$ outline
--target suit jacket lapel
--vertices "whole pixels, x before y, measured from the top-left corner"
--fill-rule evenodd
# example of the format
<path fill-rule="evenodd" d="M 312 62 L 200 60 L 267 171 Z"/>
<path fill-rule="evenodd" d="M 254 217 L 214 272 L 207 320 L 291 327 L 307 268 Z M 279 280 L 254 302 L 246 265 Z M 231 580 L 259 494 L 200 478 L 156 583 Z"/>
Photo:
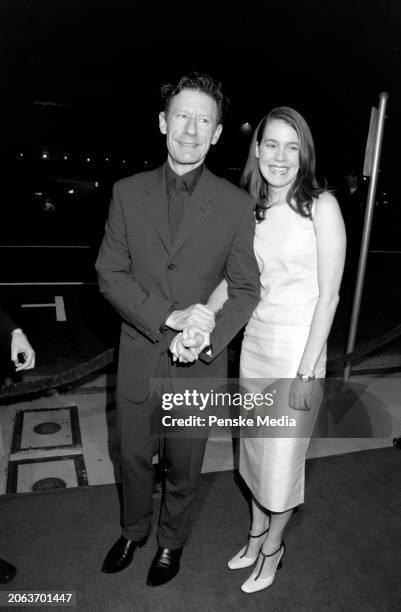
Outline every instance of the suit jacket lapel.
<path fill-rule="evenodd" d="M 197 229 L 213 211 L 213 207 L 216 200 L 216 194 L 215 181 L 211 172 L 205 167 L 198 184 L 191 198 L 190 205 L 182 221 L 170 251 L 170 257 L 173 257 L 183 246 Z"/>
<path fill-rule="evenodd" d="M 167 251 L 170 251 L 171 246 L 171 242 L 169 224 L 167 198 L 166 192 L 165 169 L 165 164 L 156 170 L 148 186 L 145 190 L 147 196 L 147 200 L 145 203 L 145 208 Z"/>

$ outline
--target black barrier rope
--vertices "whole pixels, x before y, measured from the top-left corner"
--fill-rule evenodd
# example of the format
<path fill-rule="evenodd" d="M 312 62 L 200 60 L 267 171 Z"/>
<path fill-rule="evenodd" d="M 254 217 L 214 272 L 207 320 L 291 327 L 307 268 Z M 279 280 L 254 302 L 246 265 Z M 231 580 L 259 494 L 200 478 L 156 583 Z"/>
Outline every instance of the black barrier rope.
<path fill-rule="evenodd" d="M 333 374 L 341 372 L 345 364 L 350 362 L 353 363 L 357 361 L 362 357 L 387 344 L 394 339 L 401 336 L 401 322 L 392 329 L 378 337 L 373 339 L 351 352 L 338 358 L 332 359 L 327 362 L 326 368 L 328 374 Z"/>
<path fill-rule="evenodd" d="M 77 381 L 113 363 L 115 356 L 115 351 L 112 347 L 88 361 L 80 364 L 74 367 L 57 374 L 46 376 L 36 380 L 16 383 L 5 386 L 0 390 L 0 400 L 6 398 L 14 397 L 27 394 L 35 393 L 49 389 L 54 389 Z M 370 353 L 393 340 L 401 335 L 401 324 L 397 324 L 393 329 L 370 341 L 348 354 L 328 361 L 326 367 L 328 375 L 332 375 L 341 372 L 345 364 L 349 362 L 353 363 L 359 360 L 363 356 Z"/>
<path fill-rule="evenodd" d="M 77 381 L 90 374 L 102 369 L 114 361 L 114 349 L 110 348 L 89 361 L 82 363 L 77 366 L 68 369 L 60 373 L 43 377 L 39 379 L 25 382 L 20 382 L 5 386 L 0 391 L 0 399 L 31 393 L 35 393 L 49 389 L 53 389 Z"/>

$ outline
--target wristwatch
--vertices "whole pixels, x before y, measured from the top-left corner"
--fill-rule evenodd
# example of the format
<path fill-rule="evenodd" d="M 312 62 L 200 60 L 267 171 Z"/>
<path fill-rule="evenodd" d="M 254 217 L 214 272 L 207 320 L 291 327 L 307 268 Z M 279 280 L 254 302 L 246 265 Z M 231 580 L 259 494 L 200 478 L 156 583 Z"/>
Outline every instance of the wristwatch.
<path fill-rule="evenodd" d="M 315 380 L 315 374 L 310 374 L 302 373 L 298 371 L 297 373 L 297 377 L 303 382 L 310 382 Z"/>

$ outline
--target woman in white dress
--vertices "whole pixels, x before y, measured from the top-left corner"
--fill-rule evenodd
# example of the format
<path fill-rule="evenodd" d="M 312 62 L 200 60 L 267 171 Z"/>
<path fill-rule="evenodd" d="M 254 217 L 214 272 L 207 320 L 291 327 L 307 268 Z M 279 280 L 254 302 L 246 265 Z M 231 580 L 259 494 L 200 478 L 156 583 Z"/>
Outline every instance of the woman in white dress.
<path fill-rule="evenodd" d="M 254 566 L 252 573 L 241 587 L 244 592 L 251 593 L 272 585 L 284 551 L 283 533 L 295 507 L 304 502 L 304 478 L 305 456 L 310 437 L 305 437 L 304 419 L 309 419 L 307 426 L 310 435 L 321 400 L 321 387 L 317 379 L 325 377 L 326 343 L 337 306 L 345 256 L 345 230 L 338 203 L 333 196 L 318 185 L 315 176 L 315 153 L 311 132 L 303 117 L 296 111 L 287 107 L 278 107 L 264 117 L 255 131 L 241 183 L 257 201 L 256 214 L 255 253 L 260 266 L 261 299 L 246 328 L 241 351 L 240 375 L 244 387 L 258 391 L 258 384 L 280 380 L 280 396 L 286 390 L 285 411 L 295 417 L 300 432 L 292 437 L 246 437 L 246 431 L 241 439 L 240 454 L 240 472 L 252 493 L 252 524 L 248 542 L 228 563 L 230 570 Z M 211 296 L 208 305 L 216 313 L 227 298 L 226 285 L 224 281 Z"/>

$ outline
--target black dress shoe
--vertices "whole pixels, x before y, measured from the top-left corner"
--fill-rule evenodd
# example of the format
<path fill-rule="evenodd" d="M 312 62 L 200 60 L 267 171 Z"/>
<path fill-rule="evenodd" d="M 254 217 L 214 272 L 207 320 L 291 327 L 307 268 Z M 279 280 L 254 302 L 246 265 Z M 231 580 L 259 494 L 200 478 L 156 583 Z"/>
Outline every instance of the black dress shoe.
<path fill-rule="evenodd" d="M 148 573 L 147 580 L 147 586 L 158 586 L 166 583 L 176 576 L 180 568 L 180 559 L 182 552 L 182 548 L 172 549 L 159 547 L 155 557 L 153 560 Z"/>
<path fill-rule="evenodd" d="M 0 559 L 0 583 L 3 584 L 7 583 L 11 581 L 15 575 L 17 571 L 16 567 L 6 561 L 2 559 Z"/>
<path fill-rule="evenodd" d="M 146 538 L 138 542 L 126 539 L 124 536 L 121 536 L 110 549 L 103 563 L 101 570 L 105 573 L 114 573 L 124 570 L 132 561 L 134 552 L 136 548 L 144 545 Z"/>

